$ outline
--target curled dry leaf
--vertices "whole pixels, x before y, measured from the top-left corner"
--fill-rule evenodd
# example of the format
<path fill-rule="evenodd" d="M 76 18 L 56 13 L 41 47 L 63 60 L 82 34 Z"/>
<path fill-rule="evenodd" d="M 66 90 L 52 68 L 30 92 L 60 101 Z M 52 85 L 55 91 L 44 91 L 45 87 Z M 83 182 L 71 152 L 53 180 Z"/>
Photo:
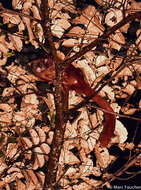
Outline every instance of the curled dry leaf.
<path fill-rule="evenodd" d="M 8 173 L 16 172 L 21 173 L 20 168 L 18 168 L 18 167 L 23 165 L 21 162 L 17 162 L 19 163 L 16 163 L 16 165 L 9 168 Z M 19 166 L 17 167 L 14 166 Z"/>
<path fill-rule="evenodd" d="M 115 134 L 118 135 L 119 143 L 122 143 L 126 141 L 127 139 L 128 132 L 127 131 L 123 124 L 118 120 L 116 120 Z"/>
<path fill-rule="evenodd" d="M 123 89 L 122 90 L 122 91 L 129 94 L 130 95 L 132 95 L 135 91 L 135 87 L 133 85 L 129 84 Z"/>
<path fill-rule="evenodd" d="M 97 28 L 97 24 L 94 25 L 91 21 L 87 28 L 87 32 L 88 31 L 86 36 L 84 37 L 87 39 L 89 39 L 89 41 L 93 41 L 96 37 L 97 39 L 97 36 L 101 35 L 103 33 L 104 29 L 104 26 L 103 28 L 101 24 L 100 27 L 101 25 L 100 30 L 98 26 Z"/>
<path fill-rule="evenodd" d="M 26 123 L 26 116 L 24 112 L 20 111 L 16 112 L 15 112 L 13 116 L 13 122 L 17 123 L 16 124 L 16 126 L 20 126 L 21 124 L 26 125 L 27 121 Z"/>
<path fill-rule="evenodd" d="M 95 144 L 96 144 L 96 139 L 98 139 L 99 137 L 98 135 L 96 136 L 96 134 L 93 134 L 91 133 L 90 137 L 88 138 L 87 143 L 88 143 L 88 147 L 89 147 L 90 152 L 93 151 Z M 97 136 L 98 136 L 98 137 Z M 96 138 L 97 137 L 97 138 Z"/>
<path fill-rule="evenodd" d="M 72 23 L 77 24 L 84 24 L 86 26 L 87 30 L 87 35 L 85 32 L 85 36 L 88 40 L 89 39 L 93 38 L 92 39 L 98 35 L 102 34 L 105 29 L 103 25 L 101 25 L 101 16 L 99 12 L 98 12 L 94 6 L 89 5 L 89 6 L 85 8 L 80 16 L 75 18 L 75 19 L 72 20 Z"/>
<path fill-rule="evenodd" d="M 62 45 L 66 47 L 73 47 L 79 44 L 77 39 L 67 39 L 63 41 Z"/>
<path fill-rule="evenodd" d="M 131 108 L 133 107 L 129 104 L 127 104 L 127 105 L 122 107 L 121 110 L 124 114 L 131 115 L 132 115 L 136 112 L 134 111 L 137 111 L 137 108 Z"/>
<path fill-rule="evenodd" d="M 38 6 L 40 7 L 41 5 L 41 0 L 38 0 L 36 1 Z M 49 0 L 51 1 L 53 0 Z"/>
<path fill-rule="evenodd" d="M 100 6 L 104 6 L 104 1 L 102 0 L 95 0 Z"/>
<path fill-rule="evenodd" d="M 8 166 L 4 161 L 3 158 L 0 158 L 0 164 L 1 162 L 0 167 L 0 173 L 2 173 L 6 168 L 7 170 Z M 0 187 L 1 187 L 1 186 L 0 185 Z"/>
<path fill-rule="evenodd" d="M 80 51 L 80 47 L 76 46 L 74 46 L 73 49 L 74 52 L 79 52 Z"/>
<path fill-rule="evenodd" d="M 48 136 L 50 137 L 47 139 L 47 143 L 50 145 L 52 143 L 54 132 L 53 131 L 49 131 Z"/>
<path fill-rule="evenodd" d="M 0 51 L 4 53 L 4 55 L 8 55 L 7 54 L 9 50 L 6 45 L 0 42 Z"/>
<path fill-rule="evenodd" d="M 56 6 L 54 8 L 52 12 L 52 22 L 54 22 L 54 19 L 58 18 L 56 19 L 60 18 L 63 19 L 61 18 L 67 19 L 65 20 L 71 19 L 71 18 L 68 13 L 65 13 L 61 11 L 60 3 L 58 7 L 56 2 L 55 4 Z M 56 9 L 55 10 L 55 8 L 56 8 Z"/>
<path fill-rule="evenodd" d="M 83 70 L 84 76 L 86 76 L 86 78 L 90 85 L 91 85 L 96 78 L 96 76 L 94 72 L 90 66 L 88 65 L 88 61 L 85 59 L 83 59 L 79 61 L 78 60 L 77 64 L 74 63 L 73 65 L 77 65 L 77 68 L 78 66 L 81 70 L 82 72 Z"/>
<path fill-rule="evenodd" d="M 87 160 L 87 154 L 91 153 L 90 152 L 90 151 L 87 141 L 83 139 L 81 139 L 80 142 L 80 146 L 84 148 L 80 150 L 80 155 L 79 153 L 81 161 L 84 162 Z"/>
<path fill-rule="evenodd" d="M 105 18 L 105 22 L 108 26 L 112 26 L 111 27 L 115 25 L 123 19 L 123 15 L 121 10 L 115 9 L 110 9 Z"/>
<path fill-rule="evenodd" d="M 102 66 L 106 64 L 107 65 L 110 61 L 107 57 L 103 55 L 100 55 L 96 57 L 96 59 L 95 63 L 97 67 Z"/>
<path fill-rule="evenodd" d="M 39 169 L 40 166 L 39 165 L 38 160 L 36 156 L 34 156 L 34 162 L 32 166 L 32 169 L 35 170 Z"/>
<path fill-rule="evenodd" d="M 11 14 L 7 13 L 3 13 L 2 15 L 3 19 L 3 23 L 5 24 L 9 24 L 9 23 L 17 25 L 21 22 L 20 16 L 19 16 L 15 14 L 14 16 Z"/>
<path fill-rule="evenodd" d="M 36 37 L 39 41 L 43 43 L 45 40 L 43 32 L 43 29 L 40 23 L 38 23 L 35 21 L 34 20 L 31 24 L 32 30 L 33 28 L 34 35 L 36 35 Z M 41 20 L 41 19 L 38 8 L 36 7 L 38 6 L 32 5 L 31 9 L 33 13 L 33 17 L 39 20 Z"/>
<path fill-rule="evenodd" d="M 21 78 L 22 76 L 26 76 L 25 71 L 26 70 L 18 66 L 15 66 L 13 62 L 11 65 L 7 67 L 8 73 L 8 77 L 7 77 L 10 81 L 11 82 L 14 84 L 15 84 L 17 79 Z"/>
<path fill-rule="evenodd" d="M 82 98 L 79 96 L 77 96 L 75 91 L 70 91 L 69 96 L 69 104 L 70 108 L 71 108 L 75 105 L 82 101 Z"/>
<path fill-rule="evenodd" d="M 0 40 L 1 44 L 0 42 L 0 47 L 1 57 L 3 52 L 5 58 L 6 57 L 8 56 L 9 48 L 10 50 L 10 51 L 15 49 L 12 42 L 9 38 L 9 34 L 8 33 L 8 38 L 5 34 L 0 36 Z"/>
<path fill-rule="evenodd" d="M 135 44 L 131 44 L 128 49 L 127 54 L 127 56 L 133 56 L 134 54 L 134 57 L 137 53 L 136 49 Z"/>
<path fill-rule="evenodd" d="M 41 171 L 37 172 L 36 173 L 36 174 L 41 185 L 43 187 L 45 180 L 45 174 Z"/>
<path fill-rule="evenodd" d="M 66 150 L 65 153 L 63 150 L 61 153 L 59 162 L 61 163 L 73 165 L 74 164 L 79 164 L 80 162 L 80 160 L 71 152 Z"/>
<path fill-rule="evenodd" d="M 84 180 L 85 181 L 84 186 L 85 188 L 85 184 L 89 184 L 89 188 L 87 186 L 87 189 L 92 189 L 90 187 L 90 186 L 95 187 L 100 185 L 101 183 L 101 181 L 96 180 L 88 178 L 89 177 L 84 176 L 84 178 L 82 175 L 82 180 Z M 81 189 L 80 188 L 80 190 L 81 190 Z"/>
<path fill-rule="evenodd" d="M 58 26 L 64 29 L 65 30 L 66 30 L 72 25 L 68 22 L 69 21 L 63 18 L 60 19 L 56 19 L 53 24 L 56 26 Z"/>
<path fill-rule="evenodd" d="M 21 111 L 14 112 L 13 119 L 14 123 L 16 120 L 16 125 L 18 125 L 22 124 L 28 128 L 28 127 L 30 128 L 34 125 L 35 121 L 35 116 L 37 116 L 38 118 L 39 113 L 38 108 L 36 104 L 25 104 L 25 103 L 23 100 L 21 106 Z"/>
<path fill-rule="evenodd" d="M 138 72 L 136 73 L 141 73 L 141 62 L 137 62 L 139 63 L 134 64 L 134 69 Z"/>
<path fill-rule="evenodd" d="M 14 158 L 15 159 L 19 156 L 20 152 L 18 150 L 18 144 L 12 143 L 8 143 L 7 152 L 7 157 L 11 158 L 10 159 Z"/>
<path fill-rule="evenodd" d="M 36 126 L 35 129 L 37 132 L 41 143 L 45 142 L 46 138 L 46 134 L 45 133 L 41 128 Z"/>
<path fill-rule="evenodd" d="M 54 6 L 54 0 L 49 0 L 48 2 L 48 6 L 51 8 L 55 7 Z"/>
<path fill-rule="evenodd" d="M 105 168 L 109 165 L 111 161 L 109 153 L 107 149 L 105 148 L 102 149 L 96 145 L 95 146 L 95 154 L 98 162 L 100 166 L 100 167 Z"/>
<path fill-rule="evenodd" d="M 132 70 L 131 72 L 130 68 L 126 68 L 128 67 L 124 68 L 119 74 L 118 73 L 116 77 L 117 79 L 121 77 L 127 78 L 128 76 L 132 76 Z"/>
<path fill-rule="evenodd" d="M 33 13 L 33 17 L 37 19 L 41 20 L 40 13 L 39 14 L 39 9 L 36 7 L 38 6 L 32 5 L 31 9 Z"/>
<path fill-rule="evenodd" d="M 141 10 L 141 2 L 138 2 L 134 0 L 131 0 L 131 9 L 134 10 Z"/>
<path fill-rule="evenodd" d="M 50 148 L 48 144 L 46 143 L 42 143 L 40 146 L 41 149 L 44 155 L 46 161 L 48 161 L 48 155 L 50 151 Z"/>
<path fill-rule="evenodd" d="M 33 184 L 34 184 L 37 189 L 38 189 L 40 185 L 38 179 L 35 174 L 33 170 L 26 170 L 25 172 L 24 170 L 24 174 L 26 171 L 26 175 L 28 179 L 28 181 L 31 180 Z"/>
<path fill-rule="evenodd" d="M 91 186 L 90 186 L 88 182 L 86 183 L 87 182 L 83 182 L 86 181 L 86 178 L 85 180 L 84 179 L 82 183 L 77 184 L 73 185 L 73 189 L 77 190 L 81 190 L 84 189 L 82 190 L 87 189 L 89 190 Z"/>
<path fill-rule="evenodd" d="M 68 167 L 70 168 L 66 171 L 66 176 L 73 177 L 71 176 L 75 176 L 73 175 L 77 173 L 77 169 L 72 167 Z"/>
<path fill-rule="evenodd" d="M 14 50 L 16 50 L 20 52 L 22 50 L 23 46 L 23 41 L 22 43 L 21 37 L 9 34 L 9 38 L 12 44 L 13 44 Z"/>
<path fill-rule="evenodd" d="M 16 177 L 20 178 L 18 179 L 23 178 L 23 176 L 19 169 L 17 168 L 14 169 L 14 168 L 8 170 L 8 175 L 5 177 L 0 179 L 3 180 L 4 184 L 2 185 L 8 184 L 14 181 L 15 181 Z M 16 172 L 13 172 L 14 171 Z"/>
<path fill-rule="evenodd" d="M 25 137 L 22 137 L 22 142 L 25 148 L 26 149 L 27 149 L 31 148 L 33 144 L 32 143 L 29 138 Z"/>
<path fill-rule="evenodd" d="M 85 109 L 82 110 L 83 114 L 82 112 L 81 117 L 84 119 L 78 119 L 78 120 L 77 124 L 78 122 L 77 130 L 79 134 L 80 135 L 84 137 L 85 137 L 85 134 L 87 139 L 87 135 L 86 135 L 90 128 L 89 129 L 88 122 L 88 117 L 86 112 Z"/>
<path fill-rule="evenodd" d="M 29 18 L 25 17 L 23 17 L 23 21 L 24 21 L 27 27 L 28 32 L 29 36 L 29 40 L 34 47 L 35 45 L 36 49 L 38 46 L 37 42 L 35 40 L 33 32 L 31 26 L 31 22 Z M 30 14 L 30 10 L 32 10 L 32 3 L 30 2 L 25 2 L 23 5 L 23 10 L 22 8 L 23 13 L 29 15 Z"/>
<path fill-rule="evenodd" d="M 39 137 L 37 133 L 34 129 L 29 129 L 29 131 L 32 141 L 34 145 L 38 145 L 40 141 Z"/>
<path fill-rule="evenodd" d="M 101 174 L 100 168 L 98 167 L 93 167 L 92 172 L 95 176 L 100 176 Z"/>
<path fill-rule="evenodd" d="M 40 146 L 41 150 L 42 148 L 43 153 L 48 154 L 49 154 L 50 150 L 50 146 L 46 143 L 42 143 Z"/>
<path fill-rule="evenodd" d="M 27 150 L 29 151 L 26 151 L 25 157 L 27 160 L 31 160 L 33 155 L 32 151 L 31 150 Z"/>
<path fill-rule="evenodd" d="M 110 41 L 109 41 L 111 48 L 117 49 L 119 51 L 123 44 L 124 46 L 125 42 L 125 38 L 121 32 L 120 31 L 116 31 L 114 35 L 111 35 Z"/>
<path fill-rule="evenodd" d="M 20 0 L 12 0 L 12 5 L 13 9 L 16 9 L 21 10 L 22 8 L 22 1 Z"/>
<path fill-rule="evenodd" d="M 13 114 L 13 111 L 11 107 L 7 104 L 0 104 L 0 111 L 1 109 L 0 114 L 0 122 L 9 123 L 11 123 Z"/>
<path fill-rule="evenodd" d="M 72 124 L 69 123 L 69 121 L 66 126 L 66 129 L 65 133 L 64 138 L 67 138 L 71 136 L 72 138 L 77 136 L 76 126 L 76 122 L 73 122 L 73 127 Z"/>
<path fill-rule="evenodd" d="M 23 30 L 25 30 L 25 26 L 22 20 L 21 20 L 20 24 L 18 24 L 19 33 L 22 33 Z"/>
<path fill-rule="evenodd" d="M 34 149 L 35 157 L 35 161 L 37 158 L 37 161 L 38 167 L 42 168 L 44 166 L 45 162 L 44 155 L 40 147 L 35 147 Z"/>
<path fill-rule="evenodd" d="M 27 104 L 34 104 L 32 105 L 36 104 L 35 105 L 39 104 L 39 102 L 37 98 L 36 94 L 31 94 L 24 96 L 24 102 Z"/>
<path fill-rule="evenodd" d="M 94 70 L 95 68 L 93 64 L 94 64 L 95 55 L 94 50 L 93 52 L 92 50 L 88 52 L 84 55 L 86 60 L 87 60 L 92 69 Z M 81 42 L 81 41 L 80 40 L 80 42 Z"/>
<path fill-rule="evenodd" d="M 64 60 L 65 58 L 65 56 L 63 52 L 59 51 L 57 51 L 57 55 L 60 60 Z"/>
<path fill-rule="evenodd" d="M 113 75 L 114 75 L 117 69 L 121 64 L 123 60 L 123 58 L 119 57 L 116 58 L 112 61 L 111 61 L 110 65 L 111 63 L 112 72 L 113 70 Z M 113 79 L 116 80 L 117 80 L 117 78 Z"/>
<path fill-rule="evenodd" d="M 118 104 L 119 103 L 112 103 L 112 105 L 111 105 L 115 112 L 115 113 L 119 113 L 121 108 Z"/>
<path fill-rule="evenodd" d="M 137 76 L 136 78 L 137 86 L 138 89 L 141 89 L 141 76 Z"/>
<path fill-rule="evenodd" d="M 27 190 L 25 184 L 18 178 L 16 178 L 17 189 Z"/>
<path fill-rule="evenodd" d="M 110 70 L 106 67 L 108 66 L 101 66 L 103 67 L 99 67 L 97 70 L 96 76 L 99 77 L 102 75 L 103 78 L 109 71 Z"/>
<path fill-rule="evenodd" d="M 84 173 L 86 177 L 87 176 L 91 173 L 91 170 L 93 170 L 93 163 L 92 159 L 88 158 L 86 158 L 85 164 L 80 166 L 80 176 L 82 173 L 82 177 Z"/>
<path fill-rule="evenodd" d="M 70 30 L 66 35 L 72 37 L 78 37 L 78 38 L 85 34 L 85 30 L 78 26 L 76 26 L 71 29 Z"/>
<path fill-rule="evenodd" d="M 62 26 L 56 25 L 55 24 L 51 26 L 52 34 L 54 36 L 60 38 L 63 36 L 65 30 L 61 27 Z"/>
<path fill-rule="evenodd" d="M 0 62 L 0 67 L 6 64 L 7 60 L 7 56 L 2 58 L 1 55 L 2 57 L 2 52 L 0 52 L 1 56 L 0 57 L 1 57 Z M 1 67 L 0 69 L 1 71 Z"/>
<path fill-rule="evenodd" d="M 29 105 L 28 107 L 27 105 L 27 111 L 25 106 L 24 109 L 21 110 L 26 114 L 26 118 L 27 122 L 26 123 L 26 127 L 29 128 L 33 127 L 33 126 L 35 123 L 35 118 L 38 114 L 38 112 L 37 107 L 33 105 Z"/>
<path fill-rule="evenodd" d="M 137 35 L 137 37 L 136 44 L 140 51 L 141 49 L 141 29 L 138 29 L 136 33 Z"/>
<path fill-rule="evenodd" d="M 33 26 L 35 33 L 36 37 L 38 38 L 40 42 L 44 43 L 45 41 L 45 39 L 43 35 L 43 29 L 41 25 L 42 24 L 37 24 L 36 22 Z"/>
<path fill-rule="evenodd" d="M 115 100 L 115 93 L 114 93 L 112 88 L 109 86 L 105 86 L 102 90 L 100 94 L 101 94 L 102 97 L 106 97 L 107 94 L 109 98 L 112 102 Z"/>
<path fill-rule="evenodd" d="M 125 148 L 131 150 L 131 151 L 135 148 L 135 144 L 131 142 L 132 143 L 127 143 L 125 144 Z"/>
<path fill-rule="evenodd" d="M 9 104 L 1 103 L 0 105 L 0 109 L 7 112 L 12 112 L 12 110 L 11 106 L 7 105 Z"/>

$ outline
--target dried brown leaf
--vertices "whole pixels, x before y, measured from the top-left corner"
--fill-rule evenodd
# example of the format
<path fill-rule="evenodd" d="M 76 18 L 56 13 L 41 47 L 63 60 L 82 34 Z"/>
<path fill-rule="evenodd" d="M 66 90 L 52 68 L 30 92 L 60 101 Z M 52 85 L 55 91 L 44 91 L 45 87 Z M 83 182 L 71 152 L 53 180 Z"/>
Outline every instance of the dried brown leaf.
<path fill-rule="evenodd" d="M 62 45 L 66 47 L 74 47 L 74 46 L 79 44 L 78 40 L 74 39 L 67 39 L 63 41 Z"/>
<path fill-rule="evenodd" d="M 36 126 L 35 129 L 36 130 L 38 134 L 40 139 L 40 143 L 41 143 L 45 142 L 46 138 L 46 134 L 45 133 L 41 128 Z"/>
<path fill-rule="evenodd" d="M 110 10 L 107 14 L 105 18 L 105 22 L 108 26 L 112 26 L 111 27 L 115 25 L 123 19 L 123 15 L 121 10 L 115 9 L 110 9 Z"/>
<path fill-rule="evenodd" d="M 38 145 L 40 141 L 40 139 L 37 133 L 34 129 L 29 129 L 29 131 L 32 141 L 34 145 Z"/>
<path fill-rule="evenodd" d="M 115 134 L 118 136 L 119 143 L 122 143 L 126 141 L 127 139 L 128 132 L 127 131 L 123 124 L 118 120 L 116 120 Z"/>
<path fill-rule="evenodd" d="M 139 89 L 141 89 L 141 77 L 139 76 L 136 77 L 137 87 Z"/>
<path fill-rule="evenodd" d="M 96 145 L 95 146 L 95 152 L 97 160 L 100 166 L 100 167 L 105 168 L 108 166 L 111 161 L 110 158 L 108 150 L 105 148 L 102 149 Z"/>
<path fill-rule="evenodd" d="M 35 159 L 37 159 L 38 166 L 41 168 L 44 166 L 45 162 L 44 155 L 40 147 L 35 147 L 34 149 L 35 155 Z"/>
<path fill-rule="evenodd" d="M 72 37 L 78 37 L 78 38 L 85 34 L 85 30 L 78 26 L 76 26 L 72 28 L 66 35 Z"/>

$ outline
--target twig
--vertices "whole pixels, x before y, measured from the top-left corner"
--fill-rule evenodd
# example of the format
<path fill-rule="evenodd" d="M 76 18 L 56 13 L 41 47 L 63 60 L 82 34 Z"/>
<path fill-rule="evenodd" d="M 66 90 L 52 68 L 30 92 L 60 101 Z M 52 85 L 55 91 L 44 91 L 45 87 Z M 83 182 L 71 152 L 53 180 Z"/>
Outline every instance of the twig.
<path fill-rule="evenodd" d="M 101 108 L 97 106 L 92 105 L 94 106 L 93 107 L 106 113 L 108 113 L 118 116 L 122 118 L 126 118 L 131 119 L 136 121 L 141 122 L 141 119 L 139 118 L 134 117 L 132 116 L 120 114 L 114 112 L 114 113 Z"/>

